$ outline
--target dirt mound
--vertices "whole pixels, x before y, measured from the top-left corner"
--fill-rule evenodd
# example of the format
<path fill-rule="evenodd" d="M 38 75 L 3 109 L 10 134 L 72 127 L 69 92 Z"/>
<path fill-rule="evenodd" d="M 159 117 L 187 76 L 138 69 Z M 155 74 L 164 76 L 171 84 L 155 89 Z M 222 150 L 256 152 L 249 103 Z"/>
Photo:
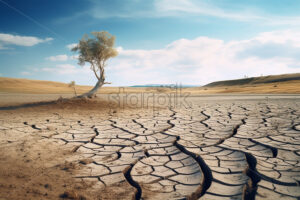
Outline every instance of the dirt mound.
<path fill-rule="evenodd" d="M 53 103 L 45 106 L 48 107 L 54 108 L 73 109 L 82 109 L 89 110 L 108 109 L 117 108 L 118 105 L 114 102 L 98 98 L 91 99 L 87 98 L 81 98 L 65 99 L 61 98 L 56 101 L 53 101 Z"/>

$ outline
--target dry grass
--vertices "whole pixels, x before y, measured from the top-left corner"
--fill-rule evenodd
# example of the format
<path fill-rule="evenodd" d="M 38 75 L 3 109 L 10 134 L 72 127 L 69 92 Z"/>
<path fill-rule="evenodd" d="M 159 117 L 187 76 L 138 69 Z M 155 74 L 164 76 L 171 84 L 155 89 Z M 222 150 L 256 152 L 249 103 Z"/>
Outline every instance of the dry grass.
<path fill-rule="evenodd" d="M 22 93 L 43 94 L 50 94 L 54 93 L 58 94 L 63 93 L 73 93 L 73 88 L 69 87 L 68 84 L 64 83 L 49 81 L 30 80 L 26 79 L 6 78 L 1 77 L 0 80 L 0 92 L 18 93 Z M 75 88 L 77 89 L 79 93 L 87 91 L 92 87 L 88 86 L 79 86 Z"/>
<path fill-rule="evenodd" d="M 256 84 L 263 84 L 272 83 L 283 82 L 287 81 L 300 80 L 300 73 L 293 73 L 291 74 L 272 75 L 266 76 L 254 77 L 239 79 L 230 80 L 218 81 L 207 84 L 206 87 L 212 87 L 231 86 L 245 85 Z"/>
<path fill-rule="evenodd" d="M 32 80 L 26 79 L 8 78 L 0 77 L 0 92 L 7 93 L 16 93 L 39 94 L 74 94 L 73 88 L 69 87 L 69 84 L 58 82 L 48 81 Z M 124 92 L 135 93 L 145 92 L 147 90 L 144 88 L 140 88 L 128 87 L 124 88 L 116 87 L 104 87 L 100 89 L 100 93 L 106 93 L 104 94 L 113 93 L 120 93 Z M 92 89 L 92 86 L 86 86 L 76 85 L 75 87 L 78 94 L 81 94 L 87 92 Z M 156 90 L 155 88 L 148 91 L 149 92 L 155 92 Z"/>
<path fill-rule="evenodd" d="M 230 93 L 251 94 L 300 94 L 300 80 L 295 80 L 293 81 L 289 81 L 273 83 L 255 84 L 240 85 L 234 86 L 209 87 L 191 88 L 190 88 L 186 90 L 190 92 L 193 94 L 207 94 Z"/>
<path fill-rule="evenodd" d="M 232 86 L 205 87 L 189 88 L 183 88 L 181 92 L 189 92 L 193 94 L 201 94 L 236 93 L 261 94 L 268 93 L 272 93 L 277 94 L 281 93 L 290 94 L 300 94 L 300 80 L 295 80 L 291 81 L 288 81 L 272 83 L 256 84 L 251 84 Z M 47 94 L 73 94 L 73 89 L 65 83 L 56 82 L 48 81 L 30 80 L 26 79 L 6 78 L 0 77 L 0 92 L 7 93 Z M 99 90 L 99 94 L 120 93 L 171 93 L 175 92 L 175 89 L 165 88 L 155 88 L 157 87 L 149 88 L 145 88 L 141 87 L 137 88 L 133 87 L 104 87 Z M 77 94 L 81 94 L 86 92 L 90 90 L 93 86 L 76 86 Z"/>

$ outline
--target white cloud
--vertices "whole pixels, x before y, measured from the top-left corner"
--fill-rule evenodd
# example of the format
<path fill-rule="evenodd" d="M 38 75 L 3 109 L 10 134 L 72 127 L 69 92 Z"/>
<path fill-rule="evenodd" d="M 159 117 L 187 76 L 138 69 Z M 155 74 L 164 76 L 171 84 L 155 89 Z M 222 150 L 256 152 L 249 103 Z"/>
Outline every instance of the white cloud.
<path fill-rule="evenodd" d="M 161 15 L 172 16 L 188 15 L 201 16 L 208 16 L 239 21 L 258 22 L 263 24 L 274 25 L 289 25 L 293 26 L 296 25 L 300 25 L 300 16 L 280 16 L 269 14 L 257 8 L 241 7 L 237 10 L 229 10 L 216 5 L 211 2 L 202 0 L 203 1 L 195 0 L 155 0 L 155 6 L 157 13 L 164 13 Z"/>
<path fill-rule="evenodd" d="M 167 16 L 175 16 L 187 14 L 196 15 L 203 15 L 216 17 L 223 18 L 227 18 L 236 20 L 245 21 L 257 19 L 260 19 L 261 17 L 251 13 L 251 12 L 245 9 L 241 11 L 227 11 L 223 9 L 212 4 L 210 4 L 204 1 L 188 0 L 156 0 L 154 4 L 157 12 Z"/>
<path fill-rule="evenodd" d="M 219 39 L 204 37 L 199 37 L 193 40 L 181 39 L 173 42 L 164 48 L 155 50 L 127 50 L 122 48 L 118 48 L 119 56 L 110 61 L 108 67 L 108 73 L 107 77 L 111 77 L 116 85 L 121 84 L 131 85 L 136 84 L 161 83 L 170 83 L 179 82 L 187 84 L 204 84 L 212 81 L 237 78 L 241 78 L 245 75 L 250 76 L 257 76 L 271 74 L 295 73 L 300 71 L 300 42 L 299 31 L 286 30 L 286 31 L 265 32 L 247 40 L 238 40 L 226 42 Z M 286 51 L 291 52 L 287 55 Z"/>
<path fill-rule="evenodd" d="M 116 2 L 120 5 L 115 8 L 115 4 L 105 5 L 101 2 L 94 0 L 90 0 L 94 5 L 91 11 L 87 12 L 96 18 L 109 18 L 113 17 L 124 18 L 148 17 L 152 18 L 167 17 L 177 17 L 187 15 L 192 15 L 197 16 L 202 15 L 240 20 L 258 19 L 259 17 L 253 14 L 245 9 L 237 12 L 231 11 L 230 12 L 223 9 L 205 1 L 193 0 L 153 0 L 145 2 L 141 1 L 121 0 Z"/>
<path fill-rule="evenodd" d="M 70 59 L 74 60 L 78 60 L 79 56 L 80 55 L 73 55 L 69 57 L 71 58 Z"/>
<path fill-rule="evenodd" d="M 63 54 L 64 55 L 59 55 L 47 57 L 46 60 L 55 61 L 67 61 L 69 57 L 67 55 Z"/>
<path fill-rule="evenodd" d="M 72 43 L 65 46 L 70 50 L 77 46 L 79 44 L 75 43 Z"/>
<path fill-rule="evenodd" d="M 265 44 L 266 43 L 271 43 L 269 42 L 280 44 L 292 43 L 290 44 L 296 46 L 300 47 L 300 31 L 284 30 L 282 31 L 265 32 L 260 34 L 253 40 L 257 40 Z"/>
<path fill-rule="evenodd" d="M 234 6 L 238 9 L 229 9 L 223 6 L 217 5 L 214 1 L 198 0 L 155 0 L 143 1 L 121 0 L 116 0 L 116 3 L 107 5 L 100 1 L 94 0 L 89 0 L 93 3 L 92 9 L 82 13 L 78 13 L 74 16 L 60 20 L 63 21 L 67 21 L 77 17 L 87 14 L 99 19 L 108 18 L 151 18 L 172 17 L 195 16 L 197 17 L 206 16 L 232 20 L 237 21 L 252 22 L 269 25 L 287 25 L 291 26 L 300 25 L 300 16 L 281 16 L 267 13 L 267 12 L 256 7 L 242 6 Z M 114 6 L 118 3 L 118 7 Z"/>
<path fill-rule="evenodd" d="M 0 49 L 3 48 L 1 49 L 5 48 L 6 45 L 10 45 L 25 46 L 33 46 L 38 44 L 41 43 L 47 42 L 53 40 L 53 38 L 49 38 L 41 39 L 37 37 L 28 36 L 24 36 L 14 35 L 10 34 L 0 33 Z"/>
<path fill-rule="evenodd" d="M 50 67 L 42 68 L 42 71 L 49 72 L 50 72 L 61 75 L 72 74 L 81 74 L 79 75 L 85 74 L 90 72 L 90 68 L 88 66 L 80 67 L 75 66 L 70 64 L 59 64 L 54 67 Z"/>
<path fill-rule="evenodd" d="M 31 75 L 32 73 L 27 71 L 23 71 L 22 70 L 21 75 L 28 76 L 26 75 Z"/>
<path fill-rule="evenodd" d="M 63 61 L 74 60 L 78 60 L 79 55 L 76 54 L 74 55 L 69 56 L 65 54 L 61 54 L 63 55 L 58 55 L 54 56 L 46 57 L 46 60 L 53 61 Z"/>

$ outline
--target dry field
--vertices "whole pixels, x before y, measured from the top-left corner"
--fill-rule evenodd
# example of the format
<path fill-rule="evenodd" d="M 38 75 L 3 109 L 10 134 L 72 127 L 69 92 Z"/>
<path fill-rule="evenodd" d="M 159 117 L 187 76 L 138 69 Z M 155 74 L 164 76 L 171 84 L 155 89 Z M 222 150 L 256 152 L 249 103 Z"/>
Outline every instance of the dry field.
<path fill-rule="evenodd" d="M 177 97 L 159 104 L 159 93 L 154 100 L 142 105 L 130 104 L 119 106 L 117 102 L 107 102 L 109 95 L 101 95 L 102 99 L 84 100 L 60 101 L 53 104 L 8 110 L 2 107 L 0 114 L 0 199 L 202 199 L 300 199 L 300 95 L 211 95 L 201 96 L 193 95 L 185 99 Z M 2 94 L 1 99 L 11 99 L 10 104 L 18 104 L 22 102 L 16 94 Z M 57 95 L 36 95 L 35 99 L 56 99 Z"/>
<path fill-rule="evenodd" d="M 241 85 L 233 86 L 225 86 L 209 87 L 193 88 L 189 88 L 188 91 L 195 94 L 248 94 L 300 94 L 300 80 L 292 80 L 294 81 L 289 81 L 276 83 L 252 84 Z"/>
<path fill-rule="evenodd" d="M 209 94 L 264 94 L 300 94 L 300 80 L 291 80 L 287 81 L 272 83 L 264 83 L 252 84 L 236 85 L 228 86 L 222 85 L 218 85 L 213 87 L 209 87 L 203 86 L 204 87 L 186 88 L 178 88 L 177 91 L 186 92 L 190 93 L 194 95 Z M 7 78 L 0 77 L 0 94 L 10 93 L 21 94 L 30 94 L 25 96 L 41 94 L 56 94 L 58 98 L 60 95 L 70 97 L 74 95 L 73 88 L 69 87 L 68 84 L 64 83 L 47 81 L 29 80 L 25 79 Z M 134 93 L 173 93 L 177 90 L 173 88 L 159 88 L 131 87 L 104 87 L 99 90 L 99 94 L 122 93 L 126 92 L 131 94 Z M 79 86 L 81 85 L 75 87 L 78 94 L 84 93 L 88 91 L 93 87 L 89 86 Z M 41 98 L 45 98 L 45 95 L 42 95 Z"/>

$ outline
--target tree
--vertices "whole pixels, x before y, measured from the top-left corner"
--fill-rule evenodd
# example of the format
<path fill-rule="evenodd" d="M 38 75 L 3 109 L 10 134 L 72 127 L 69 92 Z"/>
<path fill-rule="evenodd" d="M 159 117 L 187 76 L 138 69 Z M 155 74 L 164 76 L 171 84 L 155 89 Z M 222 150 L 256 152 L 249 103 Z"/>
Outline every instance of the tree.
<path fill-rule="evenodd" d="M 68 86 L 73 88 L 75 96 L 77 96 L 76 90 L 75 87 L 76 84 L 75 81 L 71 81 L 68 85 Z"/>
<path fill-rule="evenodd" d="M 110 58 L 117 56 L 118 54 L 117 50 L 114 47 L 115 42 L 115 38 L 116 37 L 105 31 L 100 32 L 92 32 L 93 38 L 89 38 L 89 35 L 84 35 L 82 39 L 80 40 L 78 45 L 71 50 L 75 52 L 79 51 L 79 65 L 83 66 L 87 62 L 91 64 L 91 69 L 94 73 L 98 81 L 97 82 L 93 89 L 86 93 L 78 97 L 87 97 L 91 98 L 94 97 L 99 88 L 106 84 L 110 84 L 105 81 L 105 73 L 106 61 Z"/>

